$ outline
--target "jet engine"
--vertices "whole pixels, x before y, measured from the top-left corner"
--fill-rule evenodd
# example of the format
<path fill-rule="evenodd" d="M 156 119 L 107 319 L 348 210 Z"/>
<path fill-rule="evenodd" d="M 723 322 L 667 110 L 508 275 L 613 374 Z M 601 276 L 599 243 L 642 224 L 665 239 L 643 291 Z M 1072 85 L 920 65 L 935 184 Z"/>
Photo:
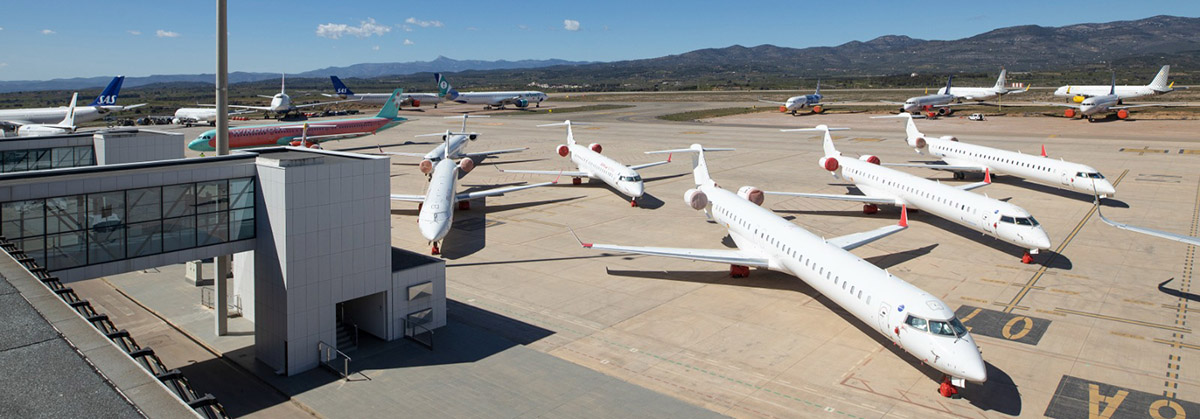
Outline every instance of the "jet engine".
<path fill-rule="evenodd" d="M 1082 95 L 1077 95 L 1072 98 L 1073 103 L 1081 103 L 1087 99 L 1088 98 Z"/>
<path fill-rule="evenodd" d="M 942 107 L 937 109 L 937 114 L 940 116 L 948 116 L 952 114 L 954 110 L 948 107 Z"/>
<path fill-rule="evenodd" d="M 593 143 L 588 146 L 588 148 L 594 152 L 599 153 L 603 152 L 602 151 L 602 146 L 597 143 Z"/>
<path fill-rule="evenodd" d="M 785 113 L 788 112 L 788 108 L 785 106 L 781 105 L 779 108 L 779 110 L 781 113 Z"/>
<path fill-rule="evenodd" d="M 765 197 L 764 191 L 752 186 L 744 186 L 738 189 L 737 195 L 740 197 L 760 206 L 763 204 Z"/>
<path fill-rule="evenodd" d="M 694 189 L 688 189 L 684 194 L 684 200 L 687 205 L 696 210 L 701 210 L 707 207 L 708 201 L 706 194 L 702 191 L 692 188 Z"/>
<path fill-rule="evenodd" d="M 819 160 L 819 165 L 827 171 L 834 172 L 839 169 L 839 164 L 837 159 L 832 157 L 824 157 Z"/>
<path fill-rule="evenodd" d="M 420 107 L 420 100 L 416 99 L 412 99 L 412 107 Z"/>
<path fill-rule="evenodd" d="M 524 99 L 518 99 L 515 103 L 515 105 L 519 108 L 526 108 L 528 105 L 528 101 Z"/>
<path fill-rule="evenodd" d="M 955 137 L 953 136 L 942 136 L 941 139 L 945 141 L 956 142 L 960 141 Z"/>
<path fill-rule="evenodd" d="M 570 151 L 568 146 L 566 145 L 559 145 L 556 150 L 557 154 L 561 156 L 562 157 L 566 157 L 569 155 Z"/>
<path fill-rule="evenodd" d="M 427 159 L 420 162 L 418 166 L 420 171 L 424 174 L 429 174 L 433 169 L 433 162 Z"/>
<path fill-rule="evenodd" d="M 459 161 L 458 169 L 464 173 L 468 173 L 472 171 L 475 167 L 475 162 L 470 158 L 465 158 Z"/>
<path fill-rule="evenodd" d="M 1117 118 L 1123 120 L 1128 118 L 1129 114 L 1128 110 L 1124 109 L 1119 109 L 1116 113 Z"/>
<path fill-rule="evenodd" d="M 914 138 L 910 138 L 907 140 L 909 145 L 917 149 L 919 153 L 923 150 L 928 146 L 926 139 L 922 137 L 918 137 Z"/>
<path fill-rule="evenodd" d="M 879 157 L 872 155 L 864 155 L 859 157 L 859 159 L 865 162 L 866 162 L 878 165 L 882 163 Z"/>
<path fill-rule="evenodd" d="M 818 105 L 811 107 L 813 113 L 819 114 L 823 113 L 824 110 L 822 106 Z"/>
<path fill-rule="evenodd" d="M 1074 108 L 1069 108 L 1064 111 L 1064 117 L 1070 118 L 1074 118 L 1076 116 L 1076 112 Z"/>

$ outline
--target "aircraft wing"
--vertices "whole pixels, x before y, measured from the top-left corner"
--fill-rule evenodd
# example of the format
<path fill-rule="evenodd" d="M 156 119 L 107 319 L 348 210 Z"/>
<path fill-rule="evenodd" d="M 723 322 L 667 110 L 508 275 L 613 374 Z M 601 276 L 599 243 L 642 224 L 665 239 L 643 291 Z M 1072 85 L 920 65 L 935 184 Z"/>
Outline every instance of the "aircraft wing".
<path fill-rule="evenodd" d="M 552 185 L 556 184 L 558 182 L 555 181 L 513 187 L 492 189 L 483 191 L 466 193 L 462 193 L 455 196 L 455 201 L 463 201 L 477 198 L 502 195 L 509 192 L 513 192 L 533 188 Z"/>
<path fill-rule="evenodd" d="M 370 132 L 361 132 L 357 133 L 332 134 L 324 135 L 307 135 L 308 140 L 320 142 L 365 136 L 371 134 Z M 298 136 L 292 138 L 296 139 L 302 138 Z"/>
<path fill-rule="evenodd" d="M 883 227 L 877 229 L 838 237 L 830 239 L 825 239 L 827 243 L 840 247 L 847 251 L 867 244 L 895 233 L 903 230 L 907 228 L 907 207 L 902 205 L 901 219 L 897 224 Z"/>
<path fill-rule="evenodd" d="M 692 260 L 765 268 L 769 268 L 769 260 L 741 250 L 677 248 L 627 246 L 604 244 L 584 243 L 575 235 L 576 240 L 585 248 L 614 251 L 618 252 L 678 258 Z"/>
<path fill-rule="evenodd" d="M 1125 105 L 1109 107 L 1110 110 L 1117 110 L 1134 108 L 1147 107 L 1166 107 L 1179 106 L 1172 104 L 1163 104 L 1143 104 Z"/>
<path fill-rule="evenodd" d="M 532 170 L 517 170 L 497 169 L 501 172 L 508 173 L 534 174 L 545 175 L 563 175 L 573 177 L 590 177 L 590 174 L 580 171 L 554 171 Z"/>
<path fill-rule="evenodd" d="M 987 180 L 982 182 L 977 182 L 969 184 L 957 186 L 960 190 L 968 191 L 982 187 L 991 184 Z"/>
<path fill-rule="evenodd" d="M 28 121 L 14 120 L 0 120 L 0 125 L 11 130 L 14 130 L 19 127 L 25 125 L 29 125 L 32 123 Z"/>
<path fill-rule="evenodd" d="M 896 105 L 906 105 L 906 103 L 902 102 L 898 102 L 881 100 L 879 102 L 887 104 Z"/>
<path fill-rule="evenodd" d="M 915 163 L 884 163 L 883 166 L 907 167 L 928 168 L 926 169 L 962 172 L 983 172 L 986 168 L 979 166 L 959 166 L 943 164 Z"/>
<path fill-rule="evenodd" d="M 298 105 L 291 106 L 296 109 L 311 107 L 332 104 L 340 103 L 349 102 L 361 101 L 361 99 L 345 99 L 347 100 L 342 100 L 322 102 L 308 104 Z"/>
<path fill-rule="evenodd" d="M 247 109 L 254 110 L 271 111 L 272 109 L 266 106 L 260 106 L 238 105 L 234 105 L 226 105 L 230 108 Z M 200 104 L 200 106 L 217 106 L 212 104 Z"/>
<path fill-rule="evenodd" d="M 1103 222 L 1117 228 L 1175 241 L 1195 246 L 1200 246 L 1200 237 L 1191 236 L 1157 230 L 1148 228 L 1133 226 L 1127 224 L 1115 222 L 1105 217 L 1100 212 L 1100 217 Z"/>
<path fill-rule="evenodd" d="M 409 195 L 397 194 L 393 194 L 389 196 L 391 200 L 399 201 L 414 202 L 424 202 L 425 198 L 425 195 Z"/>
<path fill-rule="evenodd" d="M 771 101 L 762 99 L 758 99 L 759 102 L 782 106 L 786 106 L 786 102 Z"/>
<path fill-rule="evenodd" d="M 393 155 L 412 157 L 424 157 L 428 153 L 419 153 L 397 152 L 387 152 L 381 151 L 380 154 Z"/>
<path fill-rule="evenodd" d="M 1080 106 L 1076 104 L 1061 103 L 1041 102 L 1035 102 L 1033 103 L 1038 105 L 1053 106 L 1057 106 L 1068 107 L 1078 109 L 1080 108 Z"/>
<path fill-rule="evenodd" d="M 519 148 L 498 150 L 480 152 L 470 153 L 466 153 L 462 156 L 473 158 L 480 157 L 487 157 L 491 155 L 499 154 L 514 153 L 523 151 L 528 149 L 528 146 L 523 148 Z"/>
<path fill-rule="evenodd" d="M 811 198 L 838 200 L 876 204 L 892 205 L 897 203 L 895 198 L 879 197 L 875 197 L 860 195 L 819 194 L 809 193 L 779 192 L 775 191 L 765 191 L 766 194 Z"/>
<path fill-rule="evenodd" d="M 670 156 L 668 160 L 638 165 L 632 165 L 628 167 L 633 170 L 638 170 L 651 167 L 667 164 L 671 162 Z"/>

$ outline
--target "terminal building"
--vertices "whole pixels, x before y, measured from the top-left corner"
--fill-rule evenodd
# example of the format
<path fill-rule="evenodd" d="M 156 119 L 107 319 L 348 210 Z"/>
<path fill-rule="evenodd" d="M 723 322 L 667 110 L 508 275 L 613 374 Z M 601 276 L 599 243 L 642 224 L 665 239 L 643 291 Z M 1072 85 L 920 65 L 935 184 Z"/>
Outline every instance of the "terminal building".
<path fill-rule="evenodd" d="M 84 134 L 0 140 L 0 235 L 62 284 L 99 277 L 233 254 L 233 293 L 241 299 L 243 316 L 254 322 L 255 357 L 281 374 L 293 375 L 337 359 L 337 329 L 348 326 L 388 341 L 426 332 L 446 324 L 445 267 L 443 260 L 391 247 L 388 158 L 300 148 L 265 148 L 216 157 L 183 159 L 183 135 L 145 130 L 123 130 Z"/>

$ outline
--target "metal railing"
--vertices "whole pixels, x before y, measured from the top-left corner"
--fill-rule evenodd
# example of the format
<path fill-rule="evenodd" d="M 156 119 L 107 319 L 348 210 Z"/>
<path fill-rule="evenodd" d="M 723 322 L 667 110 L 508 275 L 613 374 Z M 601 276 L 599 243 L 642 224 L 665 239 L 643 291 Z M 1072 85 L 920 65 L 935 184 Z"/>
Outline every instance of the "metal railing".
<path fill-rule="evenodd" d="M 333 370 L 341 375 L 345 379 L 349 380 L 349 364 L 352 360 L 349 356 L 323 341 L 319 341 L 318 348 L 321 364 Z M 340 371 L 334 363 L 339 358 L 343 360 Z"/>
<path fill-rule="evenodd" d="M 205 308 L 213 309 L 215 305 L 215 290 L 211 287 L 200 287 L 200 302 Z M 242 316 L 242 304 L 241 295 L 234 294 L 229 300 L 230 317 L 238 317 Z"/>

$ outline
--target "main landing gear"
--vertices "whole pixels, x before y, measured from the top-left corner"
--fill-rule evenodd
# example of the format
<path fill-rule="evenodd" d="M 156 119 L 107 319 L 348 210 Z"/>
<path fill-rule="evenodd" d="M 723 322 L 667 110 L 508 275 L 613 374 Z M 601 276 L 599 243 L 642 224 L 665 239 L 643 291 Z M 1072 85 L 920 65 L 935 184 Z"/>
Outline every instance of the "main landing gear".
<path fill-rule="evenodd" d="M 750 269 L 748 266 L 738 265 L 730 265 L 730 273 L 731 277 L 736 278 L 743 278 L 748 277 L 750 273 Z"/>

